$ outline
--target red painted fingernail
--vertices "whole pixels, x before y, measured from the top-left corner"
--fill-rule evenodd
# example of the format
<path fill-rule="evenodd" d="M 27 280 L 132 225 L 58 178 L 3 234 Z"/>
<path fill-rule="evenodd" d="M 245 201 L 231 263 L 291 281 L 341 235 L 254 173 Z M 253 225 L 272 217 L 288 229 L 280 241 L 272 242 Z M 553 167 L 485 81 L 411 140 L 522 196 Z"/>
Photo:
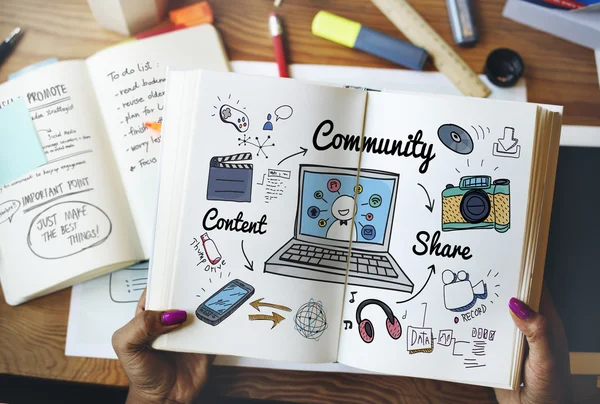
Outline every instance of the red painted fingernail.
<path fill-rule="evenodd" d="M 187 318 L 187 312 L 182 310 L 175 310 L 171 311 L 162 313 L 161 318 L 161 323 L 166 326 L 169 326 L 179 324 L 185 322 Z"/>
<path fill-rule="evenodd" d="M 519 318 L 524 320 L 530 317 L 534 312 L 527 304 L 518 299 L 513 297 L 509 302 L 509 307 Z"/>

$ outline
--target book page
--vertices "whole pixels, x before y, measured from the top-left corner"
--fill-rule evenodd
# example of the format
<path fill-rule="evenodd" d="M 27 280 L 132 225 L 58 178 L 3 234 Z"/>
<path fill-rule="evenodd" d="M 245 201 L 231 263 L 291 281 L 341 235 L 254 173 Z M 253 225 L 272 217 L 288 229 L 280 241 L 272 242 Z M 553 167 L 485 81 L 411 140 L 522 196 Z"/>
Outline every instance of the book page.
<path fill-rule="evenodd" d="M 137 304 L 147 284 L 148 262 L 146 261 L 73 286 L 71 294 L 69 316 L 65 348 L 65 355 L 117 359 L 111 342 L 113 333 L 123 326 L 134 317 Z"/>
<path fill-rule="evenodd" d="M 369 92 L 360 175 L 361 192 L 357 198 L 357 236 L 353 244 L 353 253 L 357 254 L 355 273 L 351 265 L 344 310 L 339 361 L 347 365 L 379 372 L 480 384 L 508 386 L 510 380 L 515 330 L 507 305 L 510 298 L 518 295 L 523 258 L 524 238 L 537 105 L 496 101 Z"/>
<path fill-rule="evenodd" d="M 359 142 L 362 129 L 366 92 L 317 86 L 295 81 L 203 72 L 196 91 L 197 103 L 193 104 L 194 136 L 188 151 L 186 176 L 175 180 L 184 182 L 186 191 L 177 235 L 175 261 L 166 265 L 174 269 L 165 308 L 179 308 L 195 314 L 186 327 L 159 339 L 156 346 L 166 349 L 203 352 L 300 362 L 331 362 L 336 360 L 348 241 L 350 236 L 352 204 L 359 153 L 343 153 L 330 146 L 337 133 L 354 133 Z M 172 114 L 169 108 L 166 126 L 173 119 L 185 119 Z M 151 279 L 157 269 L 152 265 Z"/>
<path fill-rule="evenodd" d="M 144 252 L 145 257 L 149 257 L 152 243 L 158 186 L 158 161 L 161 137 L 160 133 L 144 126 L 144 122 L 161 122 L 164 108 L 163 100 L 167 67 L 186 68 L 200 68 L 219 71 L 228 71 L 227 60 L 217 33 L 212 25 L 203 25 L 112 47 L 96 54 L 88 59 L 87 63 L 98 98 L 111 143 Z"/>
<path fill-rule="evenodd" d="M 70 279 L 95 269 L 141 259 L 141 251 L 120 180 L 106 137 L 106 133 L 84 61 L 68 61 L 54 64 L 37 70 L 0 86 L 0 105 L 6 105 L 20 97 L 26 101 L 48 162 L 30 173 L 0 188 L 0 274 L 6 300 L 11 304 L 20 303 L 58 284 L 67 287 Z"/>

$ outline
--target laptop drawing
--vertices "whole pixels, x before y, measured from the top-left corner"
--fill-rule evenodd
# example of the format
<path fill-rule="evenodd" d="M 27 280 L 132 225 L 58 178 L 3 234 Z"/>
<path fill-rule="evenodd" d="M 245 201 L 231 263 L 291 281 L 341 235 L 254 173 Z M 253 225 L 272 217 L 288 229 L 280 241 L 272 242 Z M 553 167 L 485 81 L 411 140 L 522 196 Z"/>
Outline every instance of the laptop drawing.
<path fill-rule="evenodd" d="M 314 165 L 300 165 L 299 192 L 294 232 L 294 236 L 266 261 L 264 272 L 303 279 L 344 284 L 348 258 L 348 240 L 353 229 L 353 241 L 348 274 L 348 284 L 352 285 L 386 289 L 412 293 L 414 285 L 389 252 L 389 247 L 398 185 L 399 175 L 394 173 L 364 169 L 360 171 L 359 185 L 356 184 L 356 169 L 329 167 Z M 355 204 L 357 213 L 352 219 Z M 354 201 L 355 187 L 357 195 Z"/>

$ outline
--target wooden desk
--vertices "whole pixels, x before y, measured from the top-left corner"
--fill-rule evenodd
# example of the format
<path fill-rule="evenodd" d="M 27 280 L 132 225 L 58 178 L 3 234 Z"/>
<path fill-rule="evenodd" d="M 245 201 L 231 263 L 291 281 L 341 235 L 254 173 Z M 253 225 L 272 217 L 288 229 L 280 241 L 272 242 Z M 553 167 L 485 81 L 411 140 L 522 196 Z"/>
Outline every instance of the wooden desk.
<path fill-rule="evenodd" d="M 565 124 L 600 125 L 600 90 L 592 51 L 569 43 L 504 19 L 501 14 L 504 1 L 489 1 L 480 2 L 479 17 L 481 41 L 475 48 L 459 50 L 467 63 L 478 72 L 482 72 L 486 56 L 492 49 L 509 46 L 519 52 L 525 60 L 529 101 L 565 105 Z M 229 368 L 216 368 L 209 389 L 216 395 L 286 400 L 301 402 L 336 402 L 353 403 L 376 402 L 425 402 L 442 401 L 483 403 L 495 401 L 491 389 L 409 378 Z M 14 308 L 4 304 L 3 295 L 0 299 L 0 373 L 92 383 L 126 386 L 127 380 L 117 361 L 63 356 L 71 290 L 65 290 Z M 13 54 L 0 69 L 0 81 L 5 81 L 9 73 L 46 58 L 72 59 L 85 58 L 97 51 L 122 40 L 122 36 L 104 30 L 94 21 L 85 0 L 3 0 L 0 10 L 0 35 L 5 36 L 19 23 L 28 31 Z M 320 1 L 285 0 L 278 11 L 286 20 L 289 43 L 290 62 L 396 67 L 377 58 L 336 45 L 311 35 L 310 24 L 313 16 L 320 9 L 326 9 L 398 37 L 402 36 L 395 28 L 368 0 L 340 0 Z M 273 52 L 267 26 L 267 14 L 273 9 L 271 0 L 211 0 L 217 23 L 231 59 L 273 61 Z M 445 2 L 441 0 L 411 0 L 417 9 L 447 41 L 452 42 Z M 575 383 L 595 385 L 595 378 L 575 378 Z M 182 1 L 173 1 L 173 6 L 180 6 Z"/>

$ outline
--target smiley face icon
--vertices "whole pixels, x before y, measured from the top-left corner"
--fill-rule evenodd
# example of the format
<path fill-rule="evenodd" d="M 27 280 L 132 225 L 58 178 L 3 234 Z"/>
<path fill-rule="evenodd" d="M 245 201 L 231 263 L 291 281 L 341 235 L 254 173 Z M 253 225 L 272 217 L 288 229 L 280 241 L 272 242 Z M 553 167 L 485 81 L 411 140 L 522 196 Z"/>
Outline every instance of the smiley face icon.
<path fill-rule="evenodd" d="M 356 210 L 356 203 L 353 197 L 346 195 L 340 195 L 333 203 L 331 207 L 331 213 L 335 220 L 328 229 L 326 237 L 331 239 L 342 240 L 349 240 L 351 228 L 354 228 L 353 235 L 353 239 L 356 240 L 356 230 L 353 218 Z"/>

